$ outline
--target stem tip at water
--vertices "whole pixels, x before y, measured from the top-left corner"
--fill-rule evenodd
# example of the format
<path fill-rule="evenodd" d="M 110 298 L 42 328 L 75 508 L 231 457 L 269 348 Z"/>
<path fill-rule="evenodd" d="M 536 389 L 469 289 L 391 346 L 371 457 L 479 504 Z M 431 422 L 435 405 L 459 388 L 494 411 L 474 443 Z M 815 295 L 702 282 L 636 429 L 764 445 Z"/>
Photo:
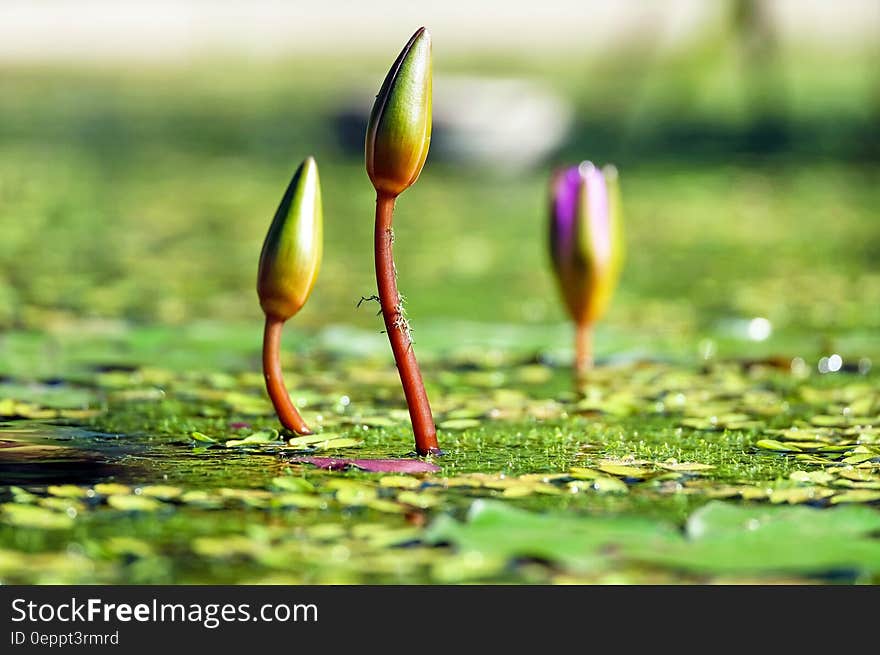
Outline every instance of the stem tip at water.
<path fill-rule="evenodd" d="M 263 370 L 267 390 L 280 421 L 284 427 L 300 435 L 313 434 L 293 404 L 284 385 L 280 362 L 280 338 L 284 320 L 266 315 L 266 319 L 263 342 Z"/>
<path fill-rule="evenodd" d="M 593 325 L 588 322 L 580 322 L 576 324 L 575 341 L 575 359 L 574 366 L 575 378 L 577 382 L 582 382 L 585 378 L 587 374 L 593 367 L 593 356 L 592 343 Z"/>
<path fill-rule="evenodd" d="M 436 430 L 430 406 L 414 351 L 409 326 L 403 311 L 402 300 L 398 290 L 392 251 L 392 222 L 395 197 L 381 192 L 377 194 L 375 231 L 374 238 L 376 274 L 379 297 L 386 330 L 397 366 L 407 403 L 412 424 L 417 452 L 421 455 L 441 454 L 436 435 Z"/>

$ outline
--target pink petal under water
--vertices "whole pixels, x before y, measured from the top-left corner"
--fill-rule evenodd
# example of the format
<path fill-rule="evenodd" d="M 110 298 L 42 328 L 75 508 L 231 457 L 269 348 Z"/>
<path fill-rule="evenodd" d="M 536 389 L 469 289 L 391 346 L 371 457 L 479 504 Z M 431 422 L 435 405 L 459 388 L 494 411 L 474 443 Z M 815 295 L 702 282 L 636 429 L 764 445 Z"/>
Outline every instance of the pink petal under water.
<path fill-rule="evenodd" d="M 331 470 L 342 470 L 352 466 L 369 472 L 406 473 L 426 473 L 439 471 L 440 467 L 431 463 L 416 459 L 355 459 L 349 458 L 315 457 L 291 457 L 290 462 L 310 464 L 319 468 Z"/>
<path fill-rule="evenodd" d="M 244 422 L 234 422 L 229 424 L 229 428 L 232 429 L 240 429 L 249 428 L 251 424 Z"/>

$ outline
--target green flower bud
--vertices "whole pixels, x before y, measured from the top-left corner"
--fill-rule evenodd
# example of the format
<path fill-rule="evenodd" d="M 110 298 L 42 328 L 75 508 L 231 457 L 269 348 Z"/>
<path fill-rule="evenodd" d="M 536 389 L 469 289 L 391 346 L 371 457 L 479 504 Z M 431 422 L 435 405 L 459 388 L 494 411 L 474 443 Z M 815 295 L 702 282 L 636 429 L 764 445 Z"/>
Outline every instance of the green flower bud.
<path fill-rule="evenodd" d="M 367 172 L 377 192 L 396 197 L 416 181 L 424 165 L 429 149 L 432 126 L 432 89 L 431 36 L 423 26 L 416 32 L 403 49 L 386 77 L 372 109 L 367 129 L 365 148 Z"/>
<path fill-rule="evenodd" d="M 298 312 L 306 302 L 317 278 L 322 258 L 323 240 L 322 204 L 317 164 L 313 157 L 309 157 L 298 168 L 283 197 L 264 241 L 259 264 L 257 288 L 261 306 L 268 317 L 286 320 Z"/>

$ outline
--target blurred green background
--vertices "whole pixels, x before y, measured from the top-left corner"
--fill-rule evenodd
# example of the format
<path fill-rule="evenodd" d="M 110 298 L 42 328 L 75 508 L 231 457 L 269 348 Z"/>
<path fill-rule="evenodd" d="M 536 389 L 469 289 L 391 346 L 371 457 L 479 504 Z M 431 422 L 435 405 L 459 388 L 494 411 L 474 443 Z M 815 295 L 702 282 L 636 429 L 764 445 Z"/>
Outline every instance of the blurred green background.
<path fill-rule="evenodd" d="M 436 83 L 462 75 L 525 80 L 569 110 L 564 136 L 542 160 L 521 167 L 463 161 L 439 132 L 421 180 L 400 198 L 396 219 L 396 260 L 418 347 L 431 354 L 460 343 L 567 352 L 569 336 L 546 258 L 547 183 L 552 167 L 588 159 L 620 166 L 629 254 L 618 293 L 596 343 L 600 358 L 628 353 L 690 357 L 774 354 L 803 357 L 812 367 L 820 355 L 840 352 L 849 366 L 880 356 L 875 336 L 880 325 L 880 75 L 877 40 L 845 35 L 811 40 L 761 2 L 720 2 L 684 36 L 660 39 L 654 32 L 627 32 L 597 48 L 588 13 L 599 3 L 586 3 L 572 21 L 586 26 L 579 41 L 566 29 L 556 42 L 546 22 L 535 21 L 544 38 L 536 46 L 495 33 L 483 49 L 478 29 L 447 45 L 442 36 L 456 33 L 443 21 L 433 35 Z M 136 336 L 151 357 L 168 359 L 174 348 L 212 339 L 228 340 L 230 351 L 257 352 L 262 319 L 254 290 L 258 253 L 268 224 L 295 167 L 309 153 L 318 158 L 324 194 L 326 247 L 323 269 L 311 300 L 291 324 L 290 345 L 383 346 L 374 309 L 355 304 L 375 292 L 372 256 L 373 193 L 356 146 L 358 120 L 343 120 L 351 106 L 369 105 L 394 57 L 420 19 L 413 9 L 390 24 L 362 49 L 329 26 L 311 45 L 254 56 L 230 46 L 153 59 L 97 50 L 90 56 L 17 56 L 6 49 L 0 69 L 0 372 L 53 374 L 85 339 L 107 346 Z M 444 118 L 448 123 L 471 110 L 465 93 Z M 496 3 L 474 4 L 471 10 L 488 26 Z M 508 137 L 526 140 L 547 127 L 537 121 Z M 772 331 L 749 332 L 755 318 L 767 319 Z M 875 18 L 871 3 L 852 3 L 869 20 Z M 638 2 L 622 4 L 638 15 Z"/>

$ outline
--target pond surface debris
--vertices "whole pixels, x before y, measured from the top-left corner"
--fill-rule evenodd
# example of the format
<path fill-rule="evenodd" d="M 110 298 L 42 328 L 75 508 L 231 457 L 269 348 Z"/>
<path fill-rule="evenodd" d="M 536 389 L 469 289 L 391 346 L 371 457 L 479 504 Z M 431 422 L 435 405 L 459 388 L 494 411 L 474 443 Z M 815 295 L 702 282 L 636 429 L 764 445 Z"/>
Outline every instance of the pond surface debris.
<path fill-rule="evenodd" d="M 569 392 L 570 371 L 531 357 L 484 360 L 473 354 L 451 354 L 426 366 L 446 455 L 426 459 L 413 456 L 407 412 L 399 408 L 397 372 L 385 361 L 317 353 L 298 357 L 297 377 L 288 381 L 316 434 L 300 437 L 279 431 L 259 373 L 159 369 L 154 367 L 96 369 L 45 384 L 10 377 L 0 384 L 0 578 L 3 583 L 461 583 L 880 582 L 880 392 L 871 372 L 803 376 L 784 360 L 722 361 L 694 366 L 658 361 L 630 361 L 596 368 L 581 396 Z"/>

